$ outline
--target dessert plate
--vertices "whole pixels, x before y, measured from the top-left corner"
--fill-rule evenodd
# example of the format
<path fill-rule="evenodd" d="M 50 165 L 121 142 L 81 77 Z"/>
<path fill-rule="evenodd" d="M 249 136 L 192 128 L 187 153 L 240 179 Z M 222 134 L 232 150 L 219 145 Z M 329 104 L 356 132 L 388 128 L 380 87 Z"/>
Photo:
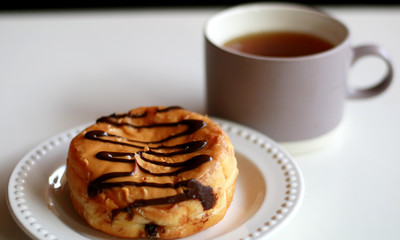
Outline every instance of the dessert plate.
<path fill-rule="evenodd" d="M 189 240 L 205 240 L 209 239 L 228 240 L 244 240 L 263 239 L 280 228 L 292 218 L 301 204 L 304 192 L 304 185 L 301 171 L 293 158 L 272 140 L 266 136 L 244 126 L 221 119 L 213 118 L 228 134 L 235 148 L 239 171 L 234 198 L 225 218 L 213 227 L 184 239 Z M 13 216 L 21 228 L 33 239 L 53 240 L 70 239 L 78 240 L 89 239 L 116 239 L 91 228 L 76 214 L 69 200 L 69 192 L 64 175 L 69 143 L 72 138 L 90 124 L 85 124 L 59 134 L 39 145 L 22 158 L 11 174 L 8 186 L 8 205 Z"/>

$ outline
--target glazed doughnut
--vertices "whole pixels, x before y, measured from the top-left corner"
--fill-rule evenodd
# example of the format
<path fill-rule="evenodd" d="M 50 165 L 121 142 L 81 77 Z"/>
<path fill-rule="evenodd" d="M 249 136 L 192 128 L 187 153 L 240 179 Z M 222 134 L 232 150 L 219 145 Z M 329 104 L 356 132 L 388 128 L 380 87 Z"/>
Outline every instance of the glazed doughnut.
<path fill-rule="evenodd" d="M 78 214 L 83 217 L 90 226 L 110 235 L 125 238 L 142 238 L 177 239 L 197 233 L 218 223 L 225 215 L 233 197 L 238 170 L 232 143 L 221 127 L 206 116 L 177 107 L 141 107 L 122 114 L 115 114 L 99 118 L 96 123 L 84 130 L 71 141 L 68 154 L 66 175 L 72 203 Z"/>

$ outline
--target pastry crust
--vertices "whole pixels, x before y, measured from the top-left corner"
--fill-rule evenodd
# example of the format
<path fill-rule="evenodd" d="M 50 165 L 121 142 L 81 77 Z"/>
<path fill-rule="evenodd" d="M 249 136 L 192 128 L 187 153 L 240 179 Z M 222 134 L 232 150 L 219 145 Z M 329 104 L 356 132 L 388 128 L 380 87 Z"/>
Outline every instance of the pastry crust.
<path fill-rule="evenodd" d="M 77 212 L 94 228 L 114 236 L 126 238 L 149 238 L 172 239 L 188 236 L 213 226 L 223 218 L 232 200 L 238 171 L 232 143 L 222 129 L 208 117 L 176 107 L 141 107 L 130 111 L 126 114 L 114 114 L 98 119 L 96 123 L 80 133 L 71 141 L 67 162 L 67 178 L 72 202 Z"/>

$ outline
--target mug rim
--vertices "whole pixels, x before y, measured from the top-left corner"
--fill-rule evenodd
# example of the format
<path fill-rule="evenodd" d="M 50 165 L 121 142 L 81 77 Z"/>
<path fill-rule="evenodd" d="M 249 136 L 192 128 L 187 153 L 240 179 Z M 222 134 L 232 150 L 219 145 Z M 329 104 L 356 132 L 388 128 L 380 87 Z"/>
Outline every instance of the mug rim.
<path fill-rule="evenodd" d="M 216 47 L 222 51 L 241 57 L 257 60 L 276 61 L 301 61 L 324 57 L 324 56 L 332 54 L 337 51 L 347 46 L 350 40 L 350 32 L 347 26 L 340 21 L 334 17 L 326 13 L 309 6 L 301 4 L 295 3 L 282 3 L 270 2 L 268 3 L 247 3 L 234 6 L 221 11 L 215 14 L 208 19 L 205 24 L 203 30 L 204 36 L 207 42 Z M 211 22 L 220 17 L 227 14 L 233 13 L 239 11 L 247 11 L 258 8 L 269 9 L 280 9 L 295 10 L 299 12 L 303 12 L 309 14 L 322 17 L 337 24 L 342 27 L 345 32 L 345 37 L 339 43 L 334 45 L 334 47 L 328 50 L 308 55 L 297 56 L 283 57 L 265 56 L 253 54 L 246 53 L 228 48 L 216 43 L 210 39 L 208 30 Z"/>

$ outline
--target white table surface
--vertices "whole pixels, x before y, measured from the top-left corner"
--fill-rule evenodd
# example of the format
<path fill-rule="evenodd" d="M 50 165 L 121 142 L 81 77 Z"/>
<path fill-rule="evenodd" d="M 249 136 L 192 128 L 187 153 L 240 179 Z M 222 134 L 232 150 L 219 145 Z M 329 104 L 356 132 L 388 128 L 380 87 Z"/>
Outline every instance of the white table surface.
<path fill-rule="evenodd" d="M 28 239 L 12 218 L 7 208 L 5 193 L 10 174 L 17 162 L 31 149 L 47 139 L 67 129 L 115 112 L 124 112 L 140 105 L 179 105 L 194 111 L 205 113 L 205 95 L 202 27 L 207 19 L 221 8 L 203 9 L 136 10 L 110 11 L 26 13 L 0 13 L 0 20 L 0 187 L 0 239 Z M 275 240 L 324 239 L 400 239 L 400 106 L 400 82 L 396 74 L 390 89 L 380 96 L 368 100 L 348 101 L 338 140 L 317 151 L 294 156 L 304 175 L 306 190 L 303 204 L 294 219 L 270 238 Z M 400 55 L 400 7 L 373 8 L 369 7 L 322 7 L 347 24 L 351 31 L 354 45 L 372 43 L 384 46 L 390 53 L 393 59 L 396 73 L 400 72 L 397 62 Z M 373 59 L 366 59 L 355 66 L 350 75 L 353 84 L 363 85 L 371 83 L 385 71 L 381 63 Z"/>

